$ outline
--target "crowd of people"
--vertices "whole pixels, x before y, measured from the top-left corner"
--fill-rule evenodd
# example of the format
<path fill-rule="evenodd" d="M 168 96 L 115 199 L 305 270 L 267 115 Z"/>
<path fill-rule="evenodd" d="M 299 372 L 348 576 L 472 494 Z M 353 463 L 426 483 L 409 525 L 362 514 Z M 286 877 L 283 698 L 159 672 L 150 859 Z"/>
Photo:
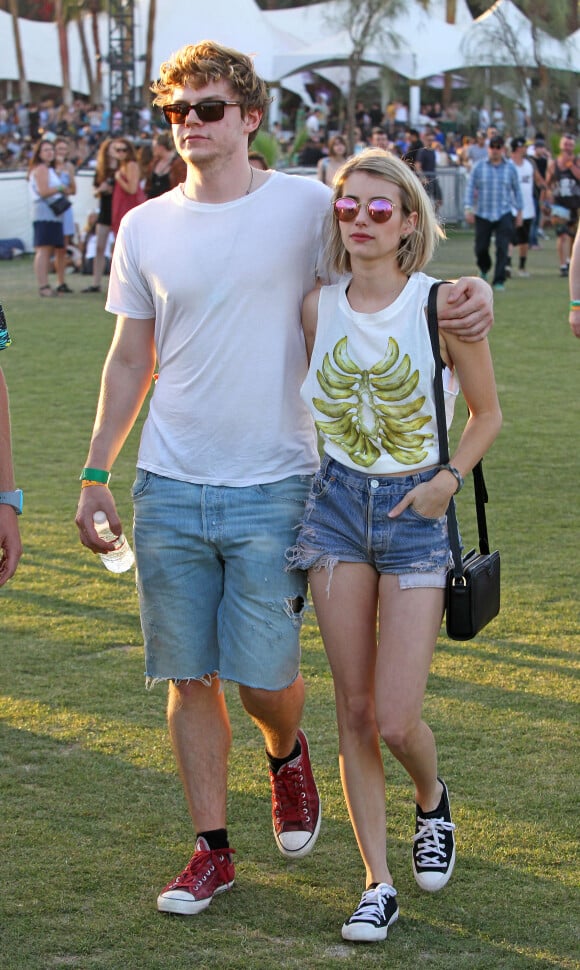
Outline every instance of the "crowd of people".
<path fill-rule="evenodd" d="M 421 127 L 400 129 L 386 125 L 373 125 L 369 130 L 358 127 L 354 130 L 350 153 L 347 133 L 334 133 L 325 141 L 323 127 L 310 134 L 298 158 L 301 165 L 316 166 L 317 178 L 330 185 L 335 173 L 350 155 L 356 155 L 369 147 L 381 148 L 406 162 L 421 180 L 438 213 L 444 199 L 437 170 L 451 166 L 461 167 L 466 173 L 464 220 L 475 227 L 475 262 L 483 279 L 487 279 L 493 264 L 490 249 L 491 240 L 495 239 L 496 256 L 492 282 L 496 290 L 502 290 L 513 274 L 525 279 L 530 276 L 528 257 L 529 249 L 538 249 L 551 231 L 556 239 L 560 276 L 568 277 L 571 247 L 576 234 L 580 204 L 580 169 L 574 132 L 565 130 L 560 137 L 558 152 L 553 158 L 542 131 L 509 137 L 505 123 L 495 124 L 459 139 L 444 133 L 436 122 L 429 120 Z M 516 254 L 518 265 L 512 268 L 512 253 Z"/>
<path fill-rule="evenodd" d="M 567 277 L 571 248 L 576 231 L 580 188 L 580 170 L 575 153 L 575 117 L 568 105 L 552 123 L 561 131 L 560 152 L 552 158 L 546 138 L 519 104 L 510 116 L 509 124 L 498 104 L 490 111 L 483 107 L 465 108 L 456 103 L 444 109 L 438 102 L 421 106 L 421 125 L 410 126 L 408 105 L 394 99 L 384 109 L 377 103 L 356 105 L 356 126 L 352 133 L 336 127 L 339 122 L 328 99 L 320 95 L 302 120 L 302 133 L 285 132 L 277 122 L 270 129 L 278 144 L 278 168 L 294 163 L 316 170 L 317 177 L 328 186 L 344 161 L 369 147 L 379 147 L 399 157 L 415 170 L 438 213 L 444 200 L 438 170 L 456 167 L 466 173 L 465 221 L 474 225 L 476 264 L 484 280 L 491 271 L 490 240 L 495 237 L 496 254 L 492 283 L 500 291 L 513 274 L 524 278 L 530 275 L 529 251 L 540 247 L 550 231 L 556 238 L 560 274 Z M 184 179 L 185 169 L 159 111 L 147 107 L 135 112 L 136 135 L 129 137 L 123 132 L 123 113 L 77 99 L 69 108 L 47 99 L 39 104 L 0 104 L 0 167 L 28 167 L 34 205 L 33 222 L 51 224 L 35 229 L 36 269 L 40 296 L 72 293 L 64 272 L 72 269 L 92 275 L 92 281 L 82 292 L 99 292 L 108 269 L 119 219 L 131 206 L 171 188 Z M 83 225 L 75 224 L 72 207 L 61 216 L 48 212 L 57 189 L 73 202 L 75 193 L 75 172 L 82 166 L 95 170 L 95 205 Z M 517 172 L 519 185 L 490 207 L 484 195 L 492 183 L 489 172 L 513 174 L 512 167 L 503 164 L 509 159 Z M 56 272 L 56 285 L 51 288 L 47 278 L 48 270 Z M 55 172 L 61 176 L 52 194 Z M 517 255 L 517 268 L 512 266 L 512 252 Z M 41 144 L 46 160 L 37 157 Z"/>
<path fill-rule="evenodd" d="M 101 140 L 94 161 L 93 191 L 95 203 L 82 228 L 75 223 L 72 202 L 76 193 L 75 165 L 70 160 L 71 145 L 66 137 L 43 135 L 33 148 L 27 171 L 32 200 L 33 240 L 35 252 L 35 270 L 40 297 L 50 297 L 74 292 L 65 279 L 65 274 L 70 270 L 92 275 L 92 283 L 82 289 L 87 293 L 100 293 L 103 274 L 108 270 L 115 238 L 122 218 L 132 207 L 176 186 L 184 176 L 184 166 L 176 151 L 169 131 L 162 131 L 155 135 L 151 142 L 135 145 L 134 140 L 124 135 L 108 136 Z M 57 274 L 57 286 L 52 288 L 47 277 L 53 271 Z"/>
<path fill-rule="evenodd" d="M 108 271 L 115 237 L 122 217 L 132 206 L 169 190 L 185 179 L 185 165 L 175 148 L 170 132 L 162 129 L 145 142 L 122 135 L 108 135 L 101 140 L 93 160 L 95 205 L 82 228 L 75 223 L 71 206 L 61 214 L 52 211 L 51 204 L 59 195 L 73 201 L 76 187 L 71 140 L 63 136 L 43 135 L 33 148 L 28 166 L 33 204 L 35 267 L 40 296 L 54 296 L 73 292 L 64 275 L 70 269 L 92 275 L 92 281 L 82 292 L 100 293 L 104 273 Z M 493 125 L 463 142 L 456 160 L 466 171 L 465 221 L 475 227 L 475 259 L 482 278 L 486 280 L 491 269 L 490 241 L 495 236 L 496 254 L 492 285 L 500 291 L 514 272 L 521 278 L 529 277 L 528 250 L 539 248 L 550 231 L 555 235 L 561 277 L 567 277 L 571 247 L 576 233 L 580 200 L 580 171 L 573 134 L 562 135 L 558 154 L 553 158 L 541 132 L 528 143 L 522 136 L 506 140 Z M 326 141 L 308 139 L 300 159 L 329 187 L 346 159 L 370 147 L 382 149 L 406 162 L 423 184 L 437 214 L 444 200 L 437 169 L 450 163 L 443 133 L 429 125 L 422 129 L 406 129 L 392 142 L 383 127 L 373 127 L 368 142 L 362 142 L 358 131 L 352 152 L 346 133 L 333 133 Z M 56 272 L 56 287 L 49 286 L 48 272 Z M 499 195 L 495 185 L 499 179 L 506 182 Z M 261 155 L 260 167 L 268 169 L 268 161 Z M 512 251 L 517 257 L 518 265 L 512 269 Z"/>

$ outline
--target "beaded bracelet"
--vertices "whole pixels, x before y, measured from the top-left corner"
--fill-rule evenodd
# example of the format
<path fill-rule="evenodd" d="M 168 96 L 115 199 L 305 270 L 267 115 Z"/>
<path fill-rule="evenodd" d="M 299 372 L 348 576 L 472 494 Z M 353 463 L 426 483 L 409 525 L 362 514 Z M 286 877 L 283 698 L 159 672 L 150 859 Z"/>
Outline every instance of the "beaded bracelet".
<path fill-rule="evenodd" d="M 86 479 L 81 479 L 81 488 L 87 488 L 85 487 L 95 486 L 108 487 L 108 485 L 103 482 L 90 480 Z"/>

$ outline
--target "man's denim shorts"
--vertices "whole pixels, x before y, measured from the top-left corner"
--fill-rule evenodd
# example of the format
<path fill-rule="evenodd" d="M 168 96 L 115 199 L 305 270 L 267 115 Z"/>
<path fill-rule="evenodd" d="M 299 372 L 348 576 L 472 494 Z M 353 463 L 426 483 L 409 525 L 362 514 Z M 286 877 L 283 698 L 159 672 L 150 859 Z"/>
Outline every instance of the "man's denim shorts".
<path fill-rule="evenodd" d="M 311 483 L 311 476 L 295 476 L 274 483 L 244 487 L 228 487 L 193 484 L 170 479 L 139 469 L 133 488 L 134 507 L 134 539 L 148 686 L 160 680 L 202 680 L 209 683 L 214 676 L 258 689 L 279 690 L 288 687 L 298 675 L 300 655 L 299 638 L 306 595 L 306 573 L 286 571 L 285 551 L 295 538 Z"/>
<path fill-rule="evenodd" d="M 437 472 L 436 468 L 400 476 L 378 476 L 353 470 L 325 455 L 313 481 L 297 542 L 287 555 L 292 568 L 309 569 L 328 568 L 330 575 L 337 562 L 368 563 L 380 573 L 398 574 L 400 588 L 445 586 L 447 568 L 452 562 L 448 537 L 446 516 L 434 519 L 424 517 L 410 505 L 395 519 L 388 518 L 388 513 L 413 487 L 432 478 Z"/>

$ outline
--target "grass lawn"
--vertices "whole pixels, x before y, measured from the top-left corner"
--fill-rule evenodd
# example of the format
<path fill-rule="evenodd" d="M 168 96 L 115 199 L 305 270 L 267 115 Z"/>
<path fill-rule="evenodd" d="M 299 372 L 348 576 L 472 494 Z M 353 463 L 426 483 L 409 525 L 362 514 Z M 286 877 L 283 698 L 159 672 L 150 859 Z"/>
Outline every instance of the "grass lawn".
<path fill-rule="evenodd" d="M 276 851 L 271 832 L 268 778 L 260 736 L 242 712 L 234 689 L 227 687 L 234 729 L 229 810 L 231 841 L 237 852 L 237 886 L 197 917 L 183 919 L 156 914 L 157 891 L 184 865 L 192 850 L 192 833 L 165 732 L 163 687 L 145 693 L 140 629 L 133 575 L 112 576 L 79 542 L 73 520 L 102 369 L 114 322 L 102 309 L 103 297 L 79 294 L 54 300 L 38 299 L 30 257 L 0 264 L 0 296 L 14 343 L 0 358 L 10 388 L 17 484 L 25 490 L 24 555 L 15 579 L 0 591 L 1 851 L 3 882 L 0 904 L 4 966 L 21 970 L 172 970 L 379 967 L 434 970 L 533 970 L 578 967 L 577 727 L 578 723 L 578 385 L 580 342 L 572 337 L 567 322 L 567 282 L 558 276 L 554 241 L 529 255 L 530 280 L 515 279 L 496 298 L 496 322 L 491 338 L 505 425 L 486 462 L 490 541 L 502 551 L 502 613 L 475 642 L 455 643 L 441 635 L 429 685 L 425 713 L 438 738 L 441 771 L 449 784 L 457 829 L 457 863 L 453 878 L 442 894 L 422 894 L 413 881 L 410 858 L 413 818 L 412 792 L 404 771 L 388 758 L 389 857 L 399 893 L 401 917 L 384 945 L 344 944 L 339 928 L 358 900 L 364 876 L 340 789 L 331 679 L 313 616 L 308 617 L 303 636 L 303 670 L 309 687 L 305 720 L 324 809 L 321 837 L 311 857 L 290 865 Z M 432 269 L 443 279 L 474 271 L 471 235 L 452 230 Z M 136 427 L 115 467 L 112 485 L 125 523 L 131 522 L 130 491 L 139 431 Z M 458 511 L 466 543 L 476 544 L 472 489 L 465 488 Z M 71 276 L 69 283 L 79 292 L 87 279 Z"/>

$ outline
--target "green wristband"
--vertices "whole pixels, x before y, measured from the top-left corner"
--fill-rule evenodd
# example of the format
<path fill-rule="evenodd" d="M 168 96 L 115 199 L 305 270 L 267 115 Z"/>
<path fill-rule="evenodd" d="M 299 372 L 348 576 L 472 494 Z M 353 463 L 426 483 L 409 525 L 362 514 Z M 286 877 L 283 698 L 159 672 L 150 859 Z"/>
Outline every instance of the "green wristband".
<path fill-rule="evenodd" d="M 580 308 L 580 300 L 570 300 L 570 308 L 571 310 Z"/>
<path fill-rule="evenodd" d="M 108 485 L 110 479 L 111 473 L 107 471 L 88 467 L 84 467 L 80 476 L 80 481 L 86 480 L 95 481 L 103 484 Z"/>

